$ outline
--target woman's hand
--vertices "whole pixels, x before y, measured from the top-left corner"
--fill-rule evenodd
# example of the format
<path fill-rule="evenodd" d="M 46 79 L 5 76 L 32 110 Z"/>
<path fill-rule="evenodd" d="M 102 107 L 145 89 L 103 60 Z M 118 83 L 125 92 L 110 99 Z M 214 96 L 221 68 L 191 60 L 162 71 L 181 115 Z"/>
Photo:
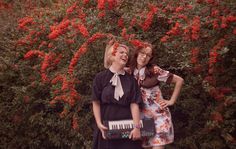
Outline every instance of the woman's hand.
<path fill-rule="evenodd" d="M 140 139 L 141 137 L 141 133 L 139 128 L 134 128 L 131 132 L 129 136 L 129 139 L 136 140 Z"/>
<path fill-rule="evenodd" d="M 102 136 L 105 140 L 106 139 L 105 134 L 105 130 L 109 129 L 108 128 L 102 124 L 98 124 L 98 128 L 99 128 L 102 134 Z"/>
<path fill-rule="evenodd" d="M 166 107 L 174 105 L 174 102 L 171 100 L 160 99 L 158 102 L 160 105 L 162 109 L 166 108 Z"/>
<path fill-rule="evenodd" d="M 160 68 L 161 67 L 155 66 L 153 68 L 153 72 L 155 75 L 159 74 Z"/>

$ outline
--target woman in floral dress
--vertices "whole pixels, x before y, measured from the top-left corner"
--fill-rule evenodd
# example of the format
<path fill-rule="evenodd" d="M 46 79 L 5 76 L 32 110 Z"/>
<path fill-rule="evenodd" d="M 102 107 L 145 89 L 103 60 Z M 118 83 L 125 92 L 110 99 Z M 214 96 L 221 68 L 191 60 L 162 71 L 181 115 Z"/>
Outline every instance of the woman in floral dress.
<path fill-rule="evenodd" d="M 154 137 L 144 139 L 143 143 L 143 147 L 147 148 L 158 149 L 164 149 L 164 146 L 173 142 L 174 140 L 174 133 L 173 126 L 171 118 L 171 114 L 168 107 L 173 105 L 176 101 L 181 89 L 183 83 L 183 79 L 176 75 L 162 69 L 156 65 L 150 63 L 153 57 L 153 53 L 152 46 L 145 42 L 145 46 L 139 49 L 137 49 L 131 60 L 130 67 L 131 71 L 136 79 L 138 80 L 141 89 L 144 105 L 142 112 L 142 116 L 149 118 L 154 118 L 156 133 Z M 163 99 L 161 91 L 159 87 L 159 82 L 171 83 L 175 84 L 174 90 L 170 99 Z"/>

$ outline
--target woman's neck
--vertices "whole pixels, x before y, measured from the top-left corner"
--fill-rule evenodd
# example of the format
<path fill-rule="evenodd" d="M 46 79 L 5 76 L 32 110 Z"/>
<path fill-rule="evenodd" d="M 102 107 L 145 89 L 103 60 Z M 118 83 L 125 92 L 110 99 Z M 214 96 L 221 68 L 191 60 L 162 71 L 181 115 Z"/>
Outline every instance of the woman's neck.
<path fill-rule="evenodd" d="M 146 66 L 141 66 L 137 65 L 137 69 L 140 70 Z"/>
<path fill-rule="evenodd" d="M 113 72 L 120 72 L 124 70 L 124 67 L 122 66 L 115 65 L 111 65 L 110 68 Z"/>

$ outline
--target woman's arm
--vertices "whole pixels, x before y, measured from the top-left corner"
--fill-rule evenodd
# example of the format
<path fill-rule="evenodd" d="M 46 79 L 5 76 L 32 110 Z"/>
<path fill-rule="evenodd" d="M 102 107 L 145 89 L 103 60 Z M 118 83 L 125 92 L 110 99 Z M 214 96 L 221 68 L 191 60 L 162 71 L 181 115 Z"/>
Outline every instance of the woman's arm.
<path fill-rule="evenodd" d="M 101 121 L 100 105 L 100 102 L 98 101 L 94 101 L 92 102 L 93 106 L 93 112 L 96 122 L 96 123 L 98 127 L 102 133 L 103 138 L 105 139 L 104 131 L 107 130 L 107 127 L 104 126 Z"/>
<path fill-rule="evenodd" d="M 172 79 L 173 80 L 170 82 L 175 84 L 174 90 L 170 99 L 171 100 L 161 100 L 160 102 L 160 106 L 161 104 L 162 108 L 164 108 L 168 106 L 170 106 L 174 104 L 175 104 L 176 101 L 179 95 L 181 89 L 184 82 L 183 78 L 182 78 L 179 76 L 174 74 Z"/>
<path fill-rule="evenodd" d="M 131 112 L 135 128 L 131 131 L 129 138 L 131 139 L 132 138 L 134 140 L 140 139 L 141 138 L 140 127 L 141 127 L 140 124 L 140 114 L 139 105 L 135 103 L 131 103 L 130 108 L 131 108 Z"/>
<path fill-rule="evenodd" d="M 181 89 L 184 82 L 183 78 L 179 77 L 181 76 L 175 75 L 174 75 L 172 80 L 171 83 L 175 83 L 174 91 L 173 91 L 170 101 L 172 104 L 173 105 L 176 101 L 179 95 Z"/>

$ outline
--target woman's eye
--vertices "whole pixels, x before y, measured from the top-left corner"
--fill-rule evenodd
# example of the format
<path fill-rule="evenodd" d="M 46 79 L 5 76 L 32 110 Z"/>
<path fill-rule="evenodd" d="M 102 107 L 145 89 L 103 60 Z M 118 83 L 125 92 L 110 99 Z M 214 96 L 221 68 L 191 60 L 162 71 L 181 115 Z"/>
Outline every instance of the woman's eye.
<path fill-rule="evenodd" d="M 152 57 L 152 55 L 141 51 L 140 54 L 142 56 L 146 56 L 150 58 Z"/>
<path fill-rule="evenodd" d="M 121 51 L 120 54 L 124 54 L 128 55 L 128 53 L 124 51 Z"/>

